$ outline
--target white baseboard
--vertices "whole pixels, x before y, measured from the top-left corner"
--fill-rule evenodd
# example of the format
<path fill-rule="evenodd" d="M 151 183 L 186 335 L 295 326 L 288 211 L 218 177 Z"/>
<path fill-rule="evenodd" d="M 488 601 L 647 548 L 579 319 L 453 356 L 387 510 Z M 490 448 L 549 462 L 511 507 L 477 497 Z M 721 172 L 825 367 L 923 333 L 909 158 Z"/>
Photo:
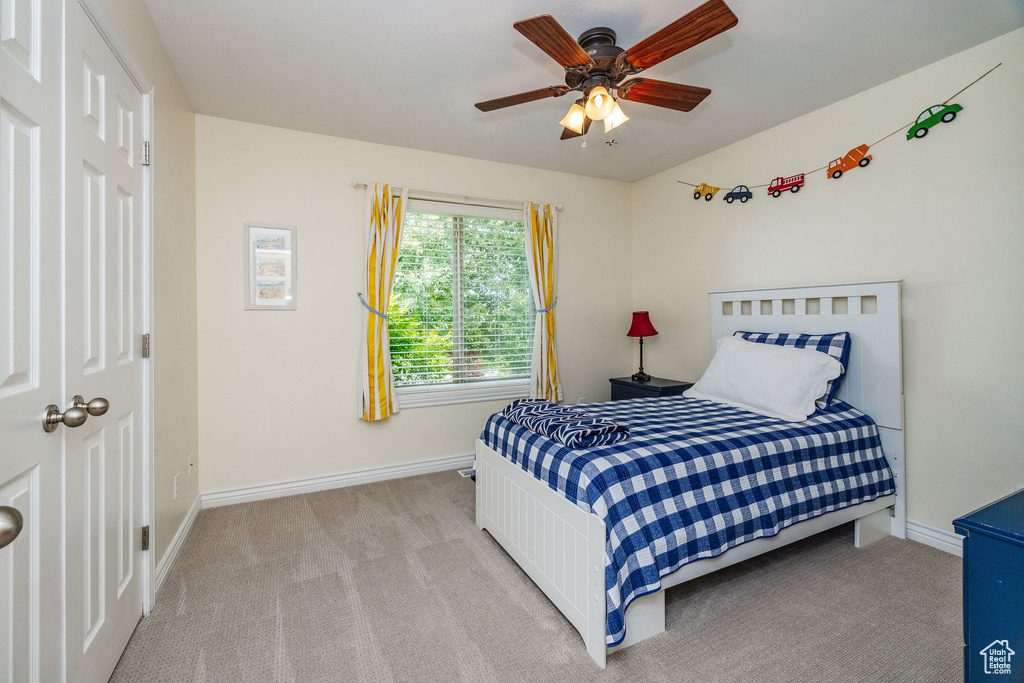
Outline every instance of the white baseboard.
<path fill-rule="evenodd" d="M 907 538 L 962 558 L 962 537 L 955 533 L 920 522 L 907 519 Z"/>
<path fill-rule="evenodd" d="M 203 508 L 207 508 L 301 494 L 448 470 L 453 470 L 473 465 L 475 454 L 468 454 L 435 458 L 311 477 L 288 480 L 251 486 L 208 491 L 201 493 Z"/>
<path fill-rule="evenodd" d="M 184 519 L 171 541 L 166 551 L 155 569 L 155 587 L 154 594 L 157 594 L 170 571 L 192 527 L 199 512 L 203 506 L 201 492 L 195 498 Z"/>

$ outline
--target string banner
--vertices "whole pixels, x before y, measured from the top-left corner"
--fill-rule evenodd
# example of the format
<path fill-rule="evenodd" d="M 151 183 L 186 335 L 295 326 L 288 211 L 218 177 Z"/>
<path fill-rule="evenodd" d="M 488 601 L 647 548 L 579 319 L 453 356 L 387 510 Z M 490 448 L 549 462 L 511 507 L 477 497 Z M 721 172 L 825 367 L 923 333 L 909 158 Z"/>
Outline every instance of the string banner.
<path fill-rule="evenodd" d="M 722 196 L 729 205 L 736 201 L 744 203 L 753 197 L 752 189 L 767 188 L 767 195 L 778 198 L 785 192 L 796 193 L 804 186 L 806 177 L 824 170 L 828 179 L 840 179 L 847 171 L 868 166 L 874 160 L 870 150 L 894 135 L 906 129 L 906 139 L 910 141 L 925 137 L 932 128 L 938 125 L 952 122 L 963 108 L 960 104 L 949 102 L 1001 66 L 1000 62 L 943 102 L 929 107 L 920 113 L 915 120 L 905 124 L 871 144 L 861 144 L 825 165 L 813 170 L 787 176 L 779 176 L 769 182 L 755 185 L 736 185 Z M 695 183 L 680 180 L 676 182 L 695 188 L 692 195 L 695 200 L 704 199 L 709 202 L 724 187 L 730 187 L 731 183 L 715 186 L 705 182 Z"/>

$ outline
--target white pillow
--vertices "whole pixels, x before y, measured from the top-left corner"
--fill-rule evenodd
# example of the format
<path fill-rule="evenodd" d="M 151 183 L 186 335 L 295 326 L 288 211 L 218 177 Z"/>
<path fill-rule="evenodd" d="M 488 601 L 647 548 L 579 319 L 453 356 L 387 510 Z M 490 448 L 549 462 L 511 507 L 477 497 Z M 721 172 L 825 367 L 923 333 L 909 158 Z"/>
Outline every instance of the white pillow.
<path fill-rule="evenodd" d="M 817 350 L 750 342 L 738 337 L 725 337 L 718 340 L 715 354 L 709 366 L 699 381 L 684 393 L 685 397 L 709 400 L 792 422 L 805 421 L 815 410 L 815 401 L 827 391 L 829 381 L 836 379 L 842 373 L 842 365 L 837 359 Z"/>

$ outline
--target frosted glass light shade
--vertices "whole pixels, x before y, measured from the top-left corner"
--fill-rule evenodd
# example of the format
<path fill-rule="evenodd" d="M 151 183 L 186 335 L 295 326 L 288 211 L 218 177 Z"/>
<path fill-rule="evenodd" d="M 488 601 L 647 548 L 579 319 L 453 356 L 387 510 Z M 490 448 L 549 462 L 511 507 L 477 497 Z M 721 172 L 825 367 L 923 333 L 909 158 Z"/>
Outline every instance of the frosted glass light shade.
<path fill-rule="evenodd" d="M 604 119 L 605 133 L 606 133 L 630 119 L 624 113 L 617 102 L 615 102 L 611 113 Z"/>
<path fill-rule="evenodd" d="M 591 91 L 585 109 L 586 115 L 593 120 L 602 120 L 611 113 L 615 104 L 615 101 L 603 86 L 596 86 Z"/>
<path fill-rule="evenodd" d="M 577 103 L 574 103 L 567 114 L 560 122 L 560 124 L 578 134 L 583 134 L 584 121 L 586 117 L 586 113 L 584 107 Z"/>

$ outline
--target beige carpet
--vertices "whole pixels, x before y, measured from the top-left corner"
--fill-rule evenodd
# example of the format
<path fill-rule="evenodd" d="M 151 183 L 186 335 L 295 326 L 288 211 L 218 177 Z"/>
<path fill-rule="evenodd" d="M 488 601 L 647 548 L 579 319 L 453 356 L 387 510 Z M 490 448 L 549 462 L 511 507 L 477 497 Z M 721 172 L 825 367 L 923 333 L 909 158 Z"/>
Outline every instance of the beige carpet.
<path fill-rule="evenodd" d="M 450 472 L 202 511 L 150 617 L 142 620 L 113 676 L 112 681 L 812 681 L 962 681 L 960 560 L 914 542 L 888 539 L 861 551 L 852 547 L 852 525 L 829 532 L 667 591 L 667 632 L 611 656 L 603 673 L 589 660 L 579 635 L 488 534 L 474 527 L 474 484 Z"/>

